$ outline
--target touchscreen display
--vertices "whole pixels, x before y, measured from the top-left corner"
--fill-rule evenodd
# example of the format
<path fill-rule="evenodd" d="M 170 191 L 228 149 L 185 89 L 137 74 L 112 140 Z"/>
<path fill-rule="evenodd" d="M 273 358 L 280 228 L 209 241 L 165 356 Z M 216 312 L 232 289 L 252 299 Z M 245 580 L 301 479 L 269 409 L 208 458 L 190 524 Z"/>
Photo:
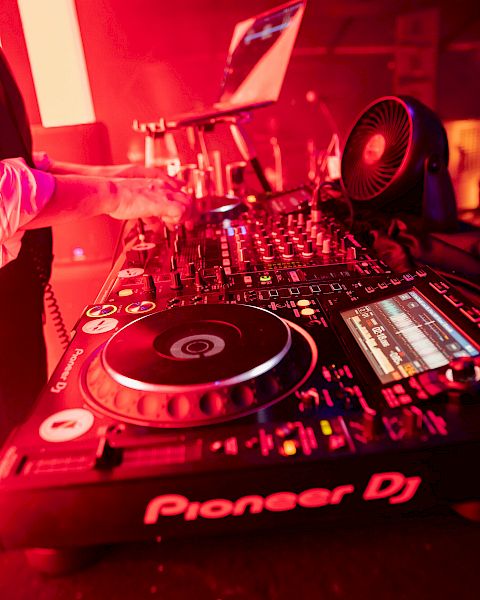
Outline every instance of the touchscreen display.
<path fill-rule="evenodd" d="M 477 356 L 480 350 L 454 325 L 449 321 L 421 294 L 416 289 L 380 301 L 369 303 L 351 310 L 343 311 L 341 315 L 362 351 L 382 383 L 387 383 L 445 365 L 453 358 L 463 356 Z"/>

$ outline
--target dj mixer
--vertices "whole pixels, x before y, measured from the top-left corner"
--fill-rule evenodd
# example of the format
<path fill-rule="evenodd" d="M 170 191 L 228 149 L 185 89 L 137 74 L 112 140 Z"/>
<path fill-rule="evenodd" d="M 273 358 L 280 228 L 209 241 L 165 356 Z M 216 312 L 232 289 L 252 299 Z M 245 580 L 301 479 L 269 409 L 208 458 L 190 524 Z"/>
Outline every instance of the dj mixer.
<path fill-rule="evenodd" d="M 0 458 L 0 532 L 6 547 L 61 548 L 266 526 L 282 526 L 297 522 L 403 512 L 442 504 L 472 506 L 480 500 L 478 465 L 480 454 L 480 310 L 435 272 L 424 265 L 396 274 L 350 232 L 343 222 L 311 200 L 305 188 L 277 198 L 265 196 L 221 203 L 192 228 L 179 227 L 173 232 L 160 224 L 132 228 L 123 251 L 94 304 L 87 307 L 77 322 L 68 347 L 28 420 L 11 435 Z"/>

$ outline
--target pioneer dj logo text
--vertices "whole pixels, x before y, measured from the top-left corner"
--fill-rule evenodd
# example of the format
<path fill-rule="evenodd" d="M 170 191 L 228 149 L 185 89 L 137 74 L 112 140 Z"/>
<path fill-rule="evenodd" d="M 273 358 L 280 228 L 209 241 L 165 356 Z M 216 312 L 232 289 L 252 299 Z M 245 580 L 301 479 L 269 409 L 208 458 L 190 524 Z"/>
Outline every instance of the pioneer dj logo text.
<path fill-rule="evenodd" d="M 339 505 L 346 495 L 354 494 L 356 488 L 352 485 L 341 485 L 331 490 L 324 488 L 314 488 L 308 489 L 298 494 L 293 492 L 277 492 L 265 497 L 257 495 L 244 496 L 234 501 L 223 499 L 213 499 L 203 502 L 190 502 L 185 496 L 176 494 L 168 494 L 156 497 L 148 503 L 144 517 L 144 524 L 156 524 L 160 517 L 166 517 L 182 515 L 185 521 L 192 521 L 200 517 L 208 519 L 216 519 L 231 516 L 241 516 L 246 513 L 257 514 L 265 510 L 276 512 L 292 510 L 298 507 L 311 508 L 317 508 L 329 505 Z M 366 501 L 387 499 L 389 504 L 396 505 L 405 503 L 412 499 L 417 491 L 422 480 L 417 476 L 408 477 L 398 472 L 386 472 L 372 475 L 362 495 L 362 499 Z"/>
<path fill-rule="evenodd" d="M 60 375 L 59 379 L 54 385 L 50 387 L 50 391 L 57 394 L 64 390 L 67 386 L 67 380 L 78 357 L 84 353 L 84 349 L 77 348 L 70 357 L 64 369 Z"/>

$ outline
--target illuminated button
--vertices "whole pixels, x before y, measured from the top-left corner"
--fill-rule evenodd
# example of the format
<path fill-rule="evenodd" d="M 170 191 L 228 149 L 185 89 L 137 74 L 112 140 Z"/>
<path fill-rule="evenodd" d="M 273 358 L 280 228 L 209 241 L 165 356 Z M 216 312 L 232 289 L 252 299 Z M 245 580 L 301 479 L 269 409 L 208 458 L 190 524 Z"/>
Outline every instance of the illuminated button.
<path fill-rule="evenodd" d="M 303 316 L 310 316 L 314 314 L 315 312 L 315 310 L 311 308 L 305 308 L 301 310 L 300 313 Z"/>
<path fill-rule="evenodd" d="M 449 293 L 451 294 L 445 294 L 444 298 L 455 307 L 459 307 L 463 306 L 463 302 L 457 297 L 453 294 Z"/>
<path fill-rule="evenodd" d="M 411 376 L 408 381 L 409 384 L 411 388 L 417 390 L 421 389 L 421 388 L 417 380 L 412 376 Z"/>
<path fill-rule="evenodd" d="M 327 420 L 321 420 L 320 423 L 320 427 L 323 434 L 324 435 L 328 436 L 332 435 L 333 431 L 329 421 Z"/>
<path fill-rule="evenodd" d="M 118 308 L 114 305 L 106 304 L 104 305 L 97 305 L 92 307 L 86 311 L 86 315 L 90 317 L 104 317 L 112 314 L 116 312 Z"/>
<path fill-rule="evenodd" d="M 260 278 L 260 282 L 267 282 L 271 281 L 271 276 L 269 275 L 261 275 Z"/>
<path fill-rule="evenodd" d="M 222 452 L 224 449 L 223 442 L 220 440 L 216 440 L 210 444 L 210 448 L 211 452 L 216 453 Z"/>
<path fill-rule="evenodd" d="M 334 452 L 338 450 L 340 450 L 345 447 L 346 443 L 346 440 L 344 436 L 340 434 L 335 434 L 337 435 L 331 435 L 329 438 L 328 443 L 328 447 L 329 451 Z"/>
<path fill-rule="evenodd" d="M 460 308 L 460 312 L 461 312 L 471 321 L 475 323 L 476 323 L 480 321 L 480 309 L 477 308 L 472 306 L 468 306 L 464 308 Z"/>
<path fill-rule="evenodd" d="M 292 456 L 296 454 L 297 450 L 296 444 L 294 440 L 285 440 L 282 445 L 283 453 L 286 456 Z"/>
<path fill-rule="evenodd" d="M 133 295 L 134 291 L 130 288 L 126 288 L 119 290 L 118 295 L 118 296 L 123 297 L 125 297 Z"/>
<path fill-rule="evenodd" d="M 393 391 L 389 388 L 386 388 L 382 390 L 382 394 L 384 397 L 387 403 L 390 407 L 394 407 L 399 405 L 399 402 L 396 397 Z"/>
<path fill-rule="evenodd" d="M 450 288 L 450 286 L 444 282 L 439 281 L 441 282 L 429 282 L 429 285 L 436 291 L 440 294 L 445 294 Z"/>
<path fill-rule="evenodd" d="M 300 307 L 305 307 L 310 306 L 311 302 L 310 300 L 306 299 L 302 299 L 297 301 L 297 306 Z"/>
<path fill-rule="evenodd" d="M 126 307 L 126 312 L 131 314 L 135 314 L 148 312 L 152 310 L 156 307 L 156 303 L 149 301 L 139 301 L 131 304 Z"/>

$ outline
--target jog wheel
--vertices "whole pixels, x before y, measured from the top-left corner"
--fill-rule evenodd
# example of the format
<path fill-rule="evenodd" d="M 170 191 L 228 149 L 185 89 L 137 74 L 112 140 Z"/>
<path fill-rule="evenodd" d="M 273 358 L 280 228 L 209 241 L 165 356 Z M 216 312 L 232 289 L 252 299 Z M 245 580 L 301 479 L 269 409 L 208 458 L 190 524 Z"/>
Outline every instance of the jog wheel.
<path fill-rule="evenodd" d="M 155 427 L 188 427 L 212 424 L 244 416 L 271 405 L 297 389 L 313 371 L 317 355 L 315 343 L 306 332 L 263 309 L 242 305 L 197 305 L 177 308 L 145 316 L 129 324 L 119 331 L 91 357 L 83 369 L 81 385 L 87 402 L 108 415 L 126 422 Z"/>

